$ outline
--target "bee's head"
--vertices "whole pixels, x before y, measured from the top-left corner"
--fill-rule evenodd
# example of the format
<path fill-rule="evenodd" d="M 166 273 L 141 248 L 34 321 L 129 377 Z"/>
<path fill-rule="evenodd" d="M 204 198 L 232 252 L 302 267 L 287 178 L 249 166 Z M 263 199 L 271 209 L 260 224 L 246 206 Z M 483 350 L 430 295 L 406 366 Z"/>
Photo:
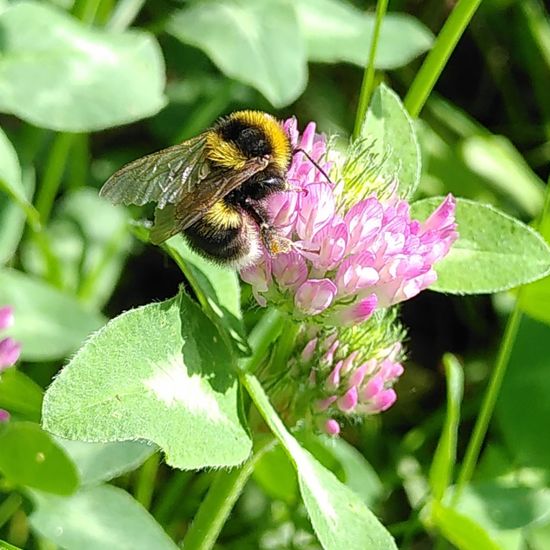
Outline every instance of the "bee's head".
<path fill-rule="evenodd" d="M 260 157 L 267 157 L 272 165 L 275 165 L 278 169 L 286 171 L 290 163 L 292 147 L 288 138 L 278 121 L 271 116 L 260 111 L 239 111 L 221 119 L 207 137 L 207 146 L 209 150 L 209 158 L 214 162 L 228 168 L 241 168 L 248 159 Z"/>

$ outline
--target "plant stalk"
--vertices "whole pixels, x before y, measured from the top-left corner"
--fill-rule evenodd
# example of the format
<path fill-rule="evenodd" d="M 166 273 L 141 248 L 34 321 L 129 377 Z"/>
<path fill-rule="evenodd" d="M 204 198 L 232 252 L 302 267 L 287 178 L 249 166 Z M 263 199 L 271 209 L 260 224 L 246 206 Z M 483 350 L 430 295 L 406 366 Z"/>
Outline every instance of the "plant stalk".
<path fill-rule="evenodd" d="M 482 0 L 459 0 L 443 27 L 436 40 L 434 46 L 427 56 L 413 82 L 404 100 L 404 104 L 412 117 L 417 117 L 422 109 L 456 45 L 480 4 Z"/>
<path fill-rule="evenodd" d="M 253 454 L 244 464 L 229 471 L 221 470 L 217 473 L 189 529 L 186 534 L 181 546 L 186 550 L 210 550 L 214 545 L 233 507 L 254 469 L 256 463 L 263 454 L 270 448 L 274 441 L 273 437 L 266 437 L 256 446 Z"/>
<path fill-rule="evenodd" d="M 387 10 L 388 0 L 378 0 L 376 8 L 376 17 L 372 40 L 370 46 L 369 57 L 365 68 L 356 115 L 353 134 L 353 138 L 357 139 L 360 133 L 364 118 L 372 95 L 374 83 L 376 54 L 382 21 Z"/>

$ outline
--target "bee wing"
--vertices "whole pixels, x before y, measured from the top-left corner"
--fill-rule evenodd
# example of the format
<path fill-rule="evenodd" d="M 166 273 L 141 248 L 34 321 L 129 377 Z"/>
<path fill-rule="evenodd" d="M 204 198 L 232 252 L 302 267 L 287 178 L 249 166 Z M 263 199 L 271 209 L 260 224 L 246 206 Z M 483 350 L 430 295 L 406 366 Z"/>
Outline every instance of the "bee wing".
<path fill-rule="evenodd" d="M 150 235 L 151 243 L 159 244 L 198 221 L 213 205 L 242 184 L 253 175 L 267 167 L 269 160 L 262 158 L 254 158 L 247 161 L 242 169 L 237 170 L 211 171 L 202 179 L 198 185 L 183 189 L 179 195 L 177 205 L 169 204 L 162 208 L 157 208 L 155 212 L 155 220 Z"/>
<path fill-rule="evenodd" d="M 167 204 L 179 202 L 180 195 L 192 192 L 199 181 L 207 175 L 206 158 L 204 148 L 206 135 L 202 134 L 180 144 L 170 147 L 146 156 L 127 164 L 110 177 L 100 191 L 100 196 L 107 198 L 115 204 L 126 204 L 143 205 L 149 202 L 157 202 L 159 208 L 164 208 Z"/>

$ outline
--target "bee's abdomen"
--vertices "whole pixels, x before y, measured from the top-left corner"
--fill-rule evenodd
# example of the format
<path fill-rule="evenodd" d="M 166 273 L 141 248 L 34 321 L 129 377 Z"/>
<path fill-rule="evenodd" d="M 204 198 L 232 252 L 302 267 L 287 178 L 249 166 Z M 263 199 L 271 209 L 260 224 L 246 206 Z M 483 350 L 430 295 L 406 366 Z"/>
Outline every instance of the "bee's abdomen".
<path fill-rule="evenodd" d="M 260 253 L 260 248 L 257 234 L 254 228 L 242 213 L 232 208 L 228 208 L 224 205 L 225 218 L 220 216 L 222 209 L 218 207 L 209 211 L 203 218 L 184 230 L 184 234 L 191 247 L 197 252 L 205 257 L 218 263 L 231 264 L 240 267 L 251 263 L 256 260 Z"/>

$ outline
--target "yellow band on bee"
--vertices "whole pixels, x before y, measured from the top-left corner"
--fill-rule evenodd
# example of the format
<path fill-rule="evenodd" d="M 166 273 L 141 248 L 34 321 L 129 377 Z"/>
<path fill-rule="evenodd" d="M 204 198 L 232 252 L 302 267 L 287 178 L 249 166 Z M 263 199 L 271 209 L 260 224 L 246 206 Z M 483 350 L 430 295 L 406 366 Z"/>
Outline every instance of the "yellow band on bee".
<path fill-rule="evenodd" d="M 237 211 L 228 206 L 222 201 L 218 201 L 206 212 L 204 219 L 208 225 L 212 226 L 218 230 L 221 229 L 238 228 L 241 224 L 241 214 Z"/>
<path fill-rule="evenodd" d="M 227 168 L 236 169 L 242 169 L 245 165 L 247 159 L 241 151 L 232 143 L 223 139 L 216 131 L 208 131 L 206 137 L 207 158 L 217 165 Z"/>

